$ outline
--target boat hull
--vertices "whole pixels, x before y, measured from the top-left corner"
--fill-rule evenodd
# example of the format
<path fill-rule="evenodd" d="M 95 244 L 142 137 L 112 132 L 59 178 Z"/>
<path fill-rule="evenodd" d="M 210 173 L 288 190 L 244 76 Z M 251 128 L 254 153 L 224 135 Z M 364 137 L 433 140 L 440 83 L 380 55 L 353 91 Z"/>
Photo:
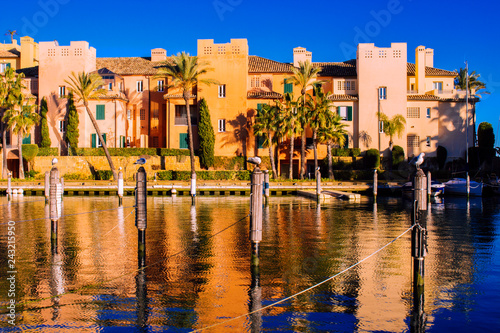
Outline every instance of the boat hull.
<path fill-rule="evenodd" d="M 467 195 L 466 180 L 464 179 L 453 179 L 444 183 L 445 189 L 446 194 L 466 196 Z M 483 184 L 474 181 L 470 181 L 470 185 L 469 194 L 471 196 L 482 196 L 483 188 Z"/>

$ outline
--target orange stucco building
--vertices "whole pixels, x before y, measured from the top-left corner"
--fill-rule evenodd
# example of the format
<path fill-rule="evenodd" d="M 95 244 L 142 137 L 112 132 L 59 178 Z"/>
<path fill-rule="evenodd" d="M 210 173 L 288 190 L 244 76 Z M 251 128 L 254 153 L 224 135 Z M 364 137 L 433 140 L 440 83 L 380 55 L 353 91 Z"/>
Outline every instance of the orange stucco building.
<path fill-rule="evenodd" d="M 207 101 L 216 138 L 215 154 L 219 156 L 267 156 L 268 150 L 261 147 L 252 130 L 254 116 L 261 105 L 283 98 L 284 92 L 293 92 L 296 98 L 300 95 L 299 87 L 284 82 L 298 62 L 308 60 L 321 69 L 317 78 L 323 82 L 323 89 L 332 93 L 333 110 L 341 115 L 349 133 L 346 148 L 377 149 L 388 155 L 389 137 L 382 132 L 377 114 L 379 110 L 390 118 L 397 114 L 403 115 L 407 122 L 402 138 L 394 137 L 394 144 L 403 147 L 408 158 L 422 152 L 434 157 L 439 144 L 447 149 L 449 158 L 463 157 L 465 150 L 465 92 L 455 90 L 454 84 L 455 72 L 434 68 L 434 50 L 420 46 L 415 50 L 416 64 L 407 62 L 407 43 L 393 43 L 390 47 L 380 48 L 372 44 L 358 44 L 356 59 L 340 62 L 313 62 L 313 53 L 300 47 L 293 49 L 293 61 L 285 63 L 250 55 L 247 39 L 231 39 L 229 43 L 216 44 L 213 40 L 198 40 L 197 57 L 212 68 L 205 77 L 217 80 L 219 84 L 208 86 L 201 85 L 193 92 L 191 106 L 195 147 L 197 143 L 198 102 L 204 97 Z M 158 69 L 168 58 L 166 49 L 152 48 L 150 57 L 133 57 L 99 58 L 95 49 L 86 42 L 71 42 L 69 46 L 61 46 L 54 42 L 35 43 L 28 37 L 22 37 L 21 46 L 7 47 L 0 43 L 0 62 L 8 61 L 36 84 L 30 84 L 29 91 L 39 99 L 46 98 L 49 105 L 49 122 L 52 145 L 59 148 L 63 155 L 67 149 L 64 142 L 68 87 L 66 82 L 71 72 L 97 72 L 103 77 L 108 94 L 100 100 L 91 101 L 90 108 L 95 115 L 109 147 L 158 147 L 187 149 L 187 121 L 184 102 L 178 90 L 168 89 L 169 80 L 165 77 L 158 77 Z M 99 147 L 99 141 L 82 105 L 77 105 L 80 115 L 80 147 Z M 279 169 L 285 174 L 288 170 L 288 153 L 283 149 L 279 153 Z M 474 105 L 477 100 L 470 99 L 469 126 L 474 127 Z M 24 52 L 37 61 L 22 63 Z M 324 158 L 326 150 L 324 145 L 319 145 L 319 157 Z M 30 51 L 24 51 L 22 44 L 37 45 Z M 468 139 L 472 146 L 475 132 L 471 129 Z M 308 161 L 312 164 L 312 149 L 308 150 Z M 310 148 L 312 133 L 308 129 L 307 135 Z"/>

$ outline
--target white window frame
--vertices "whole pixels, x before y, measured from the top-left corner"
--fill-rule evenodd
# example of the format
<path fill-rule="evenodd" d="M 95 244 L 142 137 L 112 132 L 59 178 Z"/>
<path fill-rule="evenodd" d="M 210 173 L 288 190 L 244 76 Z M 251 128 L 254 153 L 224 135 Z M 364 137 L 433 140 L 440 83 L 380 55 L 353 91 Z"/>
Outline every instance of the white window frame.
<path fill-rule="evenodd" d="M 431 118 L 431 108 L 429 107 L 427 108 L 426 109 L 426 118 Z"/>
<path fill-rule="evenodd" d="M 157 91 L 160 92 L 164 92 L 164 80 L 158 80 L 157 83 Z"/>
<path fill-rule="evenodd" d="M 338 109 L 338 113 L 342 120 L 347 120 L 348 116 L 348 107 L 346 106 L 339 106 Z"/>
<path fill-rule="evenodd" d="M 387 98 L 387 87 L 379 87 L 378 90 L 378 96 L 379 100 L 386 100 Z"/>
<path fill-rule="evenodd" d="M 96 133 L 96 148 L 98 148 L 102 147 L 102 144 L 101 144 L 99 135 Z"/>
<path fill-rule="evenodd" d="M 59 98 L 64 98 L 66 95 L 66 87 L 64 86 L 59 86 L 58 95 L 59 93 Z"/>
<path fill-rule="evenodd" d="M 431 138 L 432 137 L 428 136 L 426 138 L 426 145 L 427 147 L 431 147 Z"/>
<path fill-rule="evenodd" d="M 8 64 L 6 63 L 0 63 L 0 73 L 4 73 L 8 67 Z"/>
<path fill-rule="evenodd" d="M 58 131 L 61 133 L 65 133 L 66 131 L 66 121 L 64 120 L 59 120 L 58 123 Z"/>
<path fill-rule="evenodd" d="M 222 85 L 218 85 L 218 97 L 221 98 L 225 98 L 226 96 L 226 85 L 224 84 L 220 84 Z"/>
<path fill-rule="evenodd" d="M 218 132 L 226 132 L 226 119 L 219 119 L 218 122 Z"/>
<path fill-rule="evenodd" d="M 111 91 L 113 90 L 113 84 L 114 83 L 110 82 L 108 84 L 108 90 Z"/>
<path fill-rule="evenodd" d="M 443 82 L 439 81 L 435 81 L 434 83 L 433 81 L 433 90 L 435 90 L 442 91 L 443 89 Z"/>
<path fill-rule="evenodd" d="M 142 80 L 138 80 L 136 83 L 136 91 L 139 92 L 143 92 L 143 82 Z"/>

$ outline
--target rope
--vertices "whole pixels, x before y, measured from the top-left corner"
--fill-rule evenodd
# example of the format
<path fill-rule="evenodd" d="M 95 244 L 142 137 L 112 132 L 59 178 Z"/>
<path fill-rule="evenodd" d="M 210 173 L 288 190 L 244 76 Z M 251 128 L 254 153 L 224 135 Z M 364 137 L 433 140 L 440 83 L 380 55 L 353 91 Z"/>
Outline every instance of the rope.
<path fill-rule="evenodd" d="M 23 306 L 59 297 L 70 294 L 74 294 L 80 291 L 94 287 L 97 287 L 102 285 L 119 279 L 124 277 L 144 270 L 174 257 L 190 250 L 194 245 L 177 252 L 169 256 L 154 263 L 135 270 L 129 272 L 108 280 L 102 281 L 98 283 L 87 285 L 74 290 L 68 291 L 64 293 L 40 299 L 29 301 L 22 303 L 17 303 L 18 306 Z M 236 225 L 248 217 L 251 214 L 248 214 L 242 218 L 234 223 L 226 227 L 214 234 L 208 237 L 207 240 L 211 239 L 225 231 Z M 31 311 L 38 310 L 41 308 L 32 308 L 23 311 Z"/>
<path fill-rule="evenodd" d="M 69 214 L 60 216 L 59 219 L 66 217 L 73 216 L 89 214 L 115 210 L 116 210 L 122 207 L 118 207 L 116 208 L 108 209 L 95 211 L 79 213 Z M 28 222 L 40 220 L 46 220 L 50 219 L 50 217 L 46 218 L 45 216 L 44 218 L 40 218 L 28 220 L 23 220 L 15 221 L 15 223 Z M 124 209 L 128 208 L 132 208 L 136 206 L 126 206 L 128 207 L 123 207 Z M 5 223 L 0 223 L 0 225 L 5 225 L 9 223 L 10 222 L 3 222 Z"/>
<path fill-rule="evenodd" d="M 214 327 L 219 326 L 238 319 L 249 316 L 256 313 L 275 306 L 286 301 L 296 297 L 313 289 L 329 281 L 342 274 L 359 265 L 365 261 L 369 259 L 393 243 L 411 230 L 412 230 L 415 225 L 413 225 L 398 236 L 385 245 L 368 256 L 347 268 L 336 274 L 312 286 L 297 293 L 280 300 L 271 304 L 258 309 L 248 313 L 226 320 L 222 322 L 211 325 L 200 329 L 193 330 L 192 332 L 200 332 Z"/>

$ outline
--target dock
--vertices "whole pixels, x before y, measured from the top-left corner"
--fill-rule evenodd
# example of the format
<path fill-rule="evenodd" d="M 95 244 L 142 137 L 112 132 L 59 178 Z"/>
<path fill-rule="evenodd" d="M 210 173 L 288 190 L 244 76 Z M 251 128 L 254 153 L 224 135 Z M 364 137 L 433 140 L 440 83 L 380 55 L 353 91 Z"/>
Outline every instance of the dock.
<path fill-rule="evenodd" d="M 323 190 L 320 194 L 320 200 L 326 200 L 335 199 L 353 201 L 361 201 L 361 195 L 357 193 L 345 192 L 340 191 L 336 190 Z M 315 200 L 317 199 L 315 190 L 299 190 L 296 194 L 303 197 L 310 198 Z"/>

